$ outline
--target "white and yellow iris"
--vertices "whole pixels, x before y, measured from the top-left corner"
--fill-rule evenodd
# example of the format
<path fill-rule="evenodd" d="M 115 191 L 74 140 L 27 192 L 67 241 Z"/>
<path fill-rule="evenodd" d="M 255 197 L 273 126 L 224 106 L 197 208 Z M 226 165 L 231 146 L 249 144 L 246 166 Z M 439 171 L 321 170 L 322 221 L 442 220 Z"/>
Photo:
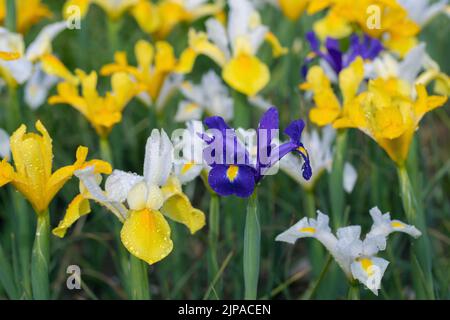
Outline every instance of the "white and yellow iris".
<path fill-rule="evenodd" d="M 8 86 L 13 88 L 19 85 L 25 84 L 25 101 L 32 109 L 36 109 L 46 101 L 49 90 L 55 85 L 58 80 L 63 79 L 69 81 L 75 81 L 75 78 L 56 57 L 52 55 L 52 42 L 54 38 L 66 28 L 66 23 L 62 21 L 46 25 L 40 32 L 29 46 L 25 50 L 25 44 L 22 35 L 10 32 L 5 29 L 0 30 L 0 51 L 3 52 L 2 56 L 5 61 L 0 61 L 0 75 L 5 81 Z"/>
<path fill-rule="evenodd" d="M 230 95 L 227 88 L 220 77 L 212 70 L 203 75 L 200 84 L 194 84 L 188 81 L 184 81 L 180 86 L 180 90 L 184 98 L 179 104 L 177 112 L 175 116 L 175 121 L 184 122 L 192 120 L 200 120 L 203 114 L 205 113 L 209 116 L 221 116 L 226 122 L 233 118 L 234 111 L 233 104 L 233 100 Z"/>
<path fill-rule="evenodd" d="M 211 18 L 206 23 L 207 33 L 201 32 L 197 32 L 191 28 L 189 35 L 189 44 L 196 54 L 202 54 L 208 56 L 222 68 L 222 78 L 234 89 L 248 96 L 254 96 L 266 86 L 270 80 L 270 73 L 269 69 L 256 55 L 264 40 L 268 41 L 272 47 L 274 56 L 279 56 L 286 53 L 286 49 L 282 47 L 277 38 L 270 32 L 266 26 L 262 25 L 260 15 L 253 7 L 248 0 L 231 0 L 229 3 L 230 8 L 227 29 L 216 19 Z"/>
<path fill-rule="evenodd" d="M 101 189 L 99 185 L 101 181 L 100 177 L 90 168 L 76 172 L 80 180 L 80 193 L 68 207 L 65 217 L 53 231 L 56 236 L 63 237 L 68 229 L 80 217 L 90 212 L 89 200 L 92 199 L 108 208 L 123 224 L 121 232 L 121 239 L 123 244 L 131 254 L 148 263 L 153 264 L 163 259 L 172 251 L 173 245 L 170 227 L 165 217 L 185 225 L 193 234 L 205 225 L 205 216 L 200 210 L 193 208 L 188 198 L 182 191 L 180 181 L 172 174 L 173 158 L 173 145 L 164 131 L 154 129 L 147 142 L 143 176 L 116 170 L 108 177 L 105 183 L 105 190 Z"/>
<path fill-rule="evenodd" d="M 389 263 L 384 259 L 375 256 L 378 252 L 386 249 L 386 244 L 388 236 L 394 232 L 403 232 L 415 238 L 420 236 L 421 232 L 413 226 L 404 223 L 398 220 L 392 220 L 389 213 L 384 214 L 376 207 L 369 210 L 373 220 L 373 224 L 370 232 L 366 234 L 364 240 L 360 240 L 361 232 L 361 226 L 350 226 L 337 229 L 336 236 L 331 232 L 328 216 L 318 211 L 317 219 L 307 218 L 303 218 L 293 226 L 276 237 L 276 240 L 286 242 L 293 244 L 300 238 L 312 237 L 321 242 L 330 253 L 350 280 L 356 279 L 368 287 L 373 293 L 377 295 L 383 275 Z"/>

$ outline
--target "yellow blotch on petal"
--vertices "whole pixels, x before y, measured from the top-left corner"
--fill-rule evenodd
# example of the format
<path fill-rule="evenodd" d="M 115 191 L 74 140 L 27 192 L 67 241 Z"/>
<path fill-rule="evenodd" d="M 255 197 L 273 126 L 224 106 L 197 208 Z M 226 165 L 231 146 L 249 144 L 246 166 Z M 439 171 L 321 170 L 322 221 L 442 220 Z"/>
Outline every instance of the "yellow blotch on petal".
<path fill-rule="evenodd" d="M 371 267 L 373 266 L 373 262 L 368 258 L 360 258 L 359 261 L 363 269 L 369 276 L 373 275 L 374 272 L 372 268 Z"/>
<path fill-rule="evenodd" d="M 87 214 L 91 212 L 89 201 L 80 194 L 75 197 L 69 205 L 66 211 L 64 218 L 60 222 L 57 227 L 52 230 L 52 233 L 56 236 L 62 238 L 64 237 L 67 231 L 78 219 Z"/>
<path fill-rule="evenodd" d="M 225 65 L 222 71 L 222 77 L 234 89 L 251 97 L 255 95 L 265 87 L 270 82 L 270 72 L 268 67 L 255 56 L 244 52 L 239 53 Z"/>
<path fill-rule="evenodd" d="M 306 233 L 315 233 L 316 231 L 316 229 L 312 227 L 303 227 L 305 228 L 301 228 L 300 227 L 299 232 Z"/>
<path fill-rule="evenodd" d="M 391 226 L 394 228 L 403 228 L 406 226 L 402 223 L 397 221 L 393 221 L 392 223 L 391 221 Z"/>
<path fill-rule="evenodd" d="M 135 256 L 149 264 L 153 264 L 165 258 L 173 249 L 173 243 L 170 238 L 171 232 L 169 225 L 163 215 L 158 211 L 153 211 L 146 209 L 138 211 L 131 211 L 129 216 L 125 221 L 121 230 L 121 240 L 126 249 Z"/>
<path fill-rule="evenodd" d="M 235 165 L 230 165 L 226 172 L 226 175 L 229 181 L 232 182 L 237 178 L 239 171 L 239 167 Z"/>
<path fill-rule="evenodd" d="M 8 61 L 15 60 L 19 59 L 21 56 L 22 55 L 18 52 L 10 52 L 0 51 L 0 60 L 4 60 Z"/>

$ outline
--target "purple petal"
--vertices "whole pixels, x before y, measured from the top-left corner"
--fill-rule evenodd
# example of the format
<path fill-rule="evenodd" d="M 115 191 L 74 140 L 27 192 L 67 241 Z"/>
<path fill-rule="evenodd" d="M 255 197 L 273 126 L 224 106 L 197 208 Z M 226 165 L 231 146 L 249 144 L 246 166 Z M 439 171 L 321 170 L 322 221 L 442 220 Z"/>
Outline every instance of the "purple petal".
<path fill-rule="evenodd" d="M 319 51 L 320 49 L 320 42 L 316 35 L 313 31 L 310 31 L 306 33 L 306 38 L 309 43 L 311 47 L 312 51 Z"/>
<path fill-rule="evenodd" d="M 215 165 L 210 171 L 208 179 L 209 184 L 214 191 L 220 195 L 223 196 L 235 195 L 239 197 L 247 198 L 253 193 L 255 186 L 255 173 L 254 169 L 248 166 Z"/>
<path fill-rule="evenodd" d="M 302 132 L 305 126 L 305 122 L 301 119 L 291 122 L 289 125 L 284 131 L 284 133 L 290 137 L 292 141 L 297 142 L 295 143 L 300 143 Z"/>

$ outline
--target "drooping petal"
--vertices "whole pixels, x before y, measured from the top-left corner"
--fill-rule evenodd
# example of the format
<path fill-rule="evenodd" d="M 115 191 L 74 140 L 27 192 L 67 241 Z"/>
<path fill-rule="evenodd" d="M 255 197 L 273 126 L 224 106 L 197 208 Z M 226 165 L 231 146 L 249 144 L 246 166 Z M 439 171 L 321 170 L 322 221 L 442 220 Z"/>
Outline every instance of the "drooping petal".
<path fill-rule="evenodd" d="M 255 186 L 255 173 L 254 169 L 248 166 L 228 165 L 215 165 L 211 170 L 208 177 L 209 184 L 214 191 L 223 196 L 236 195 L 240 197 L 247 198 L 253 193 Z"/>
<path fill-rule="evenodd" d="M 172 251 L 173 245 L 172 241 L 170 238 L 171 230 L 166 220 L 160 212 L 145 209 L 138 211 L 131 211 L 122 228 L 121 233 L 121 239 L 124 246 L 130 253 L 149 264 L 153 264 L 163 259 Z"/>
<path fill-rule="evenodd" d="M 389 262 L 381 258 L 376 257 L 372 257 L 368 258 L 364 257 L 355 260 L 351 265 L 352 276 L 363 284 L 369 289 L 376 295 L 378 295 L 378 291 L 380 288 L 382 278 L 387 267 Z"/>
<path fill-rule="evenodd" d="M 67 208 L 66 213 L 63 219 L 59 222 L 58 227 L 54 228 L 51 232 L 56 236 L 62 238 L 64 237 L 67 231 L 78 219 L 87 214 L 91 211 L 90 207 L 89 200 L 85 199 L 80 193 L 72 201 Z"/>
<path fill-rule="evenodd" d="M 161 209 L 161 211 L 164 215 L 177 222 L 184 224 L 190 231 L 192 235 L 205 225 L 205 216 L 202 211 L 194 208 L 186 195 L 182 192 L 180 184 L 175 177 L 170 177 L 167 183 L 162 189 L 163 194 L 166 199 Z"/>
<path fill-rule="evenodd" d="M 255 56 L 242 52 L 229 61 L 224 67 L 222 71 L 222 77 L 229 85 L 238 91 L 245 94 L 250 97 L 254 96 L 266 86 L 270 79 L 270 72 L 267 66 L 263 63 Z"/>

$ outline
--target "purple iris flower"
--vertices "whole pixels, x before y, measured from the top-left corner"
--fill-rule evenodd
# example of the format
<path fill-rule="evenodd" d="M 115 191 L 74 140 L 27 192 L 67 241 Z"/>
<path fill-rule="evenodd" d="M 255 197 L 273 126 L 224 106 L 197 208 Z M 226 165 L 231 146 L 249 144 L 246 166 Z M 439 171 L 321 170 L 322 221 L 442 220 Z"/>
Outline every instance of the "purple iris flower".
<path fill-rule="evenodd" d="M 209 184 L 213 190 L 222 196 L 236 195 L 245 198 L 250 196 L 267 171 L 288 153 L 293 152 L 299 154 L 303 159 L 302 173 L 304 178 L 309 180 L 312 174 L 309 157 L 307 152 L 301 141 L 301 135 L 305 125 L 304 120 L 295 120 L 283 131 L 291 138 L 288 142 L 278 145 L 272 142 L 278 132 L 279 119 L 277 109 L 273 107 L 266 111 L 260 120 L 256 135 L 256 155 L 252 156 L 238 137 L 235 130 L 230 128 L 222 118 L 217 116 L 206 118 L 205 123 L 209 129 L 214 129 L 212 136 L 203 133 L 201 137 L 207 144 L 203 152 L 204 159 L 211 168 L 208 178 Z"/>
<path fill-rule="evenodd" d="M 340 44 L 337 39 L 327 38 L 325 42 L 325 50 L 321 49 L 320 41 L 314 32 L 312 30 L 306 34 L 306 38 L 310 45 L 312 51 L 312 55 L 310 55 L 306 58 L 301 70 L 303 77 L 306 77 L 309 64 L 317 57 L 318 57 L 326 61 L 331 68 L 338 74 L 355 60 L 359 56 L 366 60 L 374 60 L 384 48 L 380 41 L 365 34 L 362 36 L 355 34 L 351 35 L 350 40 L 350 45 L 347 51 L 343 52 L 340 48 Z"/>

